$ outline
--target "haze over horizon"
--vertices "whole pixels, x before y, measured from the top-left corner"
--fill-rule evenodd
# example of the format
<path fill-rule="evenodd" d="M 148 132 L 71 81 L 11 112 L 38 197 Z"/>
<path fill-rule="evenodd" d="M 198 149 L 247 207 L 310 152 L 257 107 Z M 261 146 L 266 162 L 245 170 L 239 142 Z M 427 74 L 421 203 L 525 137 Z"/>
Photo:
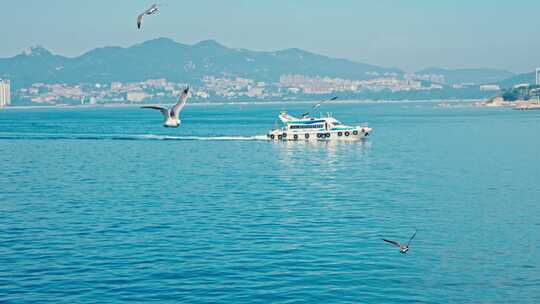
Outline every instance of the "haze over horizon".
<path fill-rule="evenodd" d="M 32 0 L 4 3 L 4 10 L 11 12 L 0 21 L 0 27 L 10 29 L 9 35 L 4 35 L 0 57 L 10 57 L 20 53 L 29 46 L 41 45 L 56 54 L 74 58 L 94 48 L 109 46 L 127 47 L 148 40 L 165 37 L 181 43 L 192 44 L 211 38 L 228 47 L 264 51 L 297 48 L 319 54 L 388 67 L 395 67 L 411 72 L 430 67 L 457 68 L 486 68 L 505 69 L 516 73 L 529 72 L 540 65 L 540 41 L 533 39 L 540 25 L 540 19 L 535 16 L 540 4 L 531 0 L 518 0 L 513 3 L 504 3 L 482 0 L 471 3 L 461 0 L 445 3 L 434 3 L 426 0 L 398 1 L 365 1 L 341 0 L 334 4 L 319 0 L 278 1 L 253 2 L 245 0 L 221 1 L 203 0 L 196 2 L 166 2 L 158 14 L 147 19 L 142 31 L 137 30 L 134 18 L 152 2 L 120 0 L 112 3 L 102 0 L 86 3 L 63 0 L 42 1 Z"/>

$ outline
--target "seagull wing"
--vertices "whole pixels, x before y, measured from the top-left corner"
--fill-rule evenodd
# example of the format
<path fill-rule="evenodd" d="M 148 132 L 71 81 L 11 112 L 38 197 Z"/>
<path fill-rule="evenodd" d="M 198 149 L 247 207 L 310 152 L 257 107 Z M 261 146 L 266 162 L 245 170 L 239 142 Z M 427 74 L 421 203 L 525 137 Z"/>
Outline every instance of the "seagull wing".
<path fill-rule="evenodd" d="M 320 102 L 313 106 L 313 109 L 319 108 L 323 103 L 330 101 L 334 101 L 338 99 L 338 97 L 336 96 L 328 100 L 324 100 Z"/>
<path fill-rule="evenodd" d="M 139 30 L 141 28 L 144 16 L 146 13 L 147 12 L 140 14 L 137 19 L 137 26 Z"/>
<path fill-rule="evenodd" d="M 159 8 L 157 4 L 153 4 L 146 12 L 148 14 L 152 14 L 158 11 Z"/>
<path fill-rule="evenodd" d="M 384 239 L 382 240 L 393 245 L 399 248 L 401 248 L 401 247 L 400 243 L 399 243 L 395 241 Z"/>
<path fill-rule="evenodd" d="M 407 244 L 408 247 L 409 245 L 414 238 L 415 238 L 417 232 L 416 229 L 413 235 L 412 235 Z"/>
<path fill-rule="evenodd" d="M 158 11 L 158 6 L 157 4 L 153 4 L 152 6 L 139 15 L 137 19 L 137 23 L 138 29 L 140 29 L 142 25 L 143 19 L 145 15 L 149 15 L 153 14 Z"/>
<path fill-rule="evenodd" d="M 144 106 L 140 108 L 147 109 L 153 109 L 161 111 L 161 112 L 166 120 L 169 116 L 168 109 L 164 107 L 160 106 Z"/>
<path fill-rule="evenodd" d="M 189 97 L 190 92 L 189 91 L 189 87 L 187 87 L 182 93 L 178 101 L 173 107 L 171 111 L 175 116 L 177 118 L 184 107 Z"/>

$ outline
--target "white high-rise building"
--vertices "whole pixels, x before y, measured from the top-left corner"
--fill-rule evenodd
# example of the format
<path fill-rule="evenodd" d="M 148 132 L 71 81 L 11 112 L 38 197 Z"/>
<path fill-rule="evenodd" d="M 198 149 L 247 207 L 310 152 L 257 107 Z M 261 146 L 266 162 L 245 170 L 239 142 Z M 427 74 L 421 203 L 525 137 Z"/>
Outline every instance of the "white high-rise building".
<path fill-rule="evenodd" d="M 540 68 L 537 68 L 536 71 L 536 85 L 540 85 Z"/>
<path fill-rule="evenodd" d="M 11 90 L 10 81 L 8 80 L 4 80 L 0 79 L 0 108 L 2 108 L 11 104 Z"/>

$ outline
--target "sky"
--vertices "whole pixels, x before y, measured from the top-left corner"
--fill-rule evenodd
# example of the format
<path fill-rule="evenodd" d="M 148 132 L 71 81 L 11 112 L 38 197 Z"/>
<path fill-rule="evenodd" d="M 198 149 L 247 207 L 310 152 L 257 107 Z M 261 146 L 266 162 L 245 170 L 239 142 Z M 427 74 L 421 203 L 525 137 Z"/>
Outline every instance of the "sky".
<path fill-rule="evenodd" d="M 388 67 L 396 67 L 411 72 L 429 67 L 460 68 L 491 68 L 506 69 L 517 73 L 528 72 L 540 65 L 540 0 L 295 0 L 157 0 L 163 5 L 159 14 L 147 17 L 142 31 L 136 29 L 136 16 L 154 2 L 142 0 L 0 0 L 0 58 L 15 56 L 29 46 L 41 45 L 56 54 L 72 57 L 80 55 L 94 48 L 108 46 L 128 46 L 159 37 L 167 37 L 182 43 L 193 44 L 202 40 L 213 39 L 229 47 L 266 51 L 271 51 L 295 47 L 320 54 Z"/>

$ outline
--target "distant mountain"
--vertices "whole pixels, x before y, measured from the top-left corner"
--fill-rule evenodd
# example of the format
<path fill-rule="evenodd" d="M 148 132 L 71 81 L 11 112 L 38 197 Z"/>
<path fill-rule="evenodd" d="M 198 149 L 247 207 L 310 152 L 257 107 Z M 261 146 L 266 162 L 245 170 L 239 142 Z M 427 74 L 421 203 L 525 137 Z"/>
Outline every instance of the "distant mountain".
<path fill-rule="evenodd" d="M 47 79 L 54 78 L 58 72 L 58 68 L 64 66 L 69 59 L 65 57 L 53 55 L 47 50 L 41 47 L 35 47 L 25 50 L 23 53 L 11 58 L 5 59 L 0 59 L 0 78 L 7 78 L 11 80 L 13 86 L 35 80 L 40 81 L 46 81 Z"/>
<path fill-rule="evenodd" d="M 535 84 L 536 81 L 534 72 L 531 73 L 519 74 L 499 82 L 498 85 L 502 88 L 511 88 L 516 85 L 519 84 L 527 83 L 531 84 Z"/>
<path fill-rule="evenodd" d="M 416 74 L 427 74 L 442 75 L 445 79 L 445 83 L 450 84 L 455 84 L 468 83 L 479 84 L 496 83 L 508 78 L 512 77 L 516 74 L 505 70 L 484 68 L 476 69 L 454 69 L 454 70 L 439 68 L 428 68 L 423 70 L 416 72 Z"/>
<path fill-rule="evenodd" d="M 182 44 L 166 38 L 159 38 L 126 48 L 116 47 L 109 47 L 94 49 L 76 58 L 69 58 L 52 54 L 42 47 L 31 48 L 21 54 L 11 58 L 0 59 L 0 78 L 10 78 L 14 87 L 25 87 L 37 82 L 74 84 L 81 83 L 109 83 L 113 81 L 132 82 L 155 78 L 163 78 L 177 82 L 199 83 L 204 76 L 219 76 L 244 77 L 264 81 L 277 81 L 282 74 L 301 74 L 309 76 L 325 76 L 364 80 L 391 73 L 402 75 L 402 70 L 382 67 L 319 55 L 298 49 L 289 49 L 273 52 L 259 52 L 242 49 L 234 49 L 226 47 L 212 40 L 203 41 L 193 45 Z"/>

